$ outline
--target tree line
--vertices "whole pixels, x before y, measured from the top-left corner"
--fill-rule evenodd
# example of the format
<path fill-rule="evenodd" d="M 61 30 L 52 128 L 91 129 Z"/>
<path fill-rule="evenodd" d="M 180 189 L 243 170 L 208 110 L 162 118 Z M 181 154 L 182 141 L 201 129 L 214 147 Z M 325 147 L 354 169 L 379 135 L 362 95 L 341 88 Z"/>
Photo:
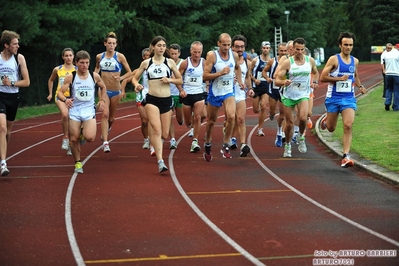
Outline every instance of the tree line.
<path fill-rule="evenodd" d="M 283 41 L 297 37 L 303 37 L 307 42 L 307 47 L 311 50 L 318 47 L 326 47 L 326 57 L 338 51 L 337 38 L 341 31 L 351 31 L 357 36 L 353 53 L 362 61 L 370 61 L 370 45 L 384 45 L 388 42 L 399 43 L 399 13 L 393 11 L 399 9 L 399 2 L 379 0 L 295 0 L 291 1 L 273 0 L 176 0 L 172 1 L 154 0 L 133 1 L 129 0 L 71 0 L 62 2 L 53 0 L 33 1 L 6 1 L 0 10 L 0 25 L 2 30 L 6 29 L 18 32 L 21 36 L 21 44 L 20 51 L 26 58 L 31 78 L 31 85 L 29 89 L 21 89 L 21 106 L 45 104 L 48 92 L 47 81 L 54 66 L 62 63 L 61 51 L 68 46 L 76 51 L 82 49 L 87 50 L 92 56 L 91 69 L 94 69 L 95 55 L 105 50 L 103 43 L 105 35 L 111 31 L 117 32 L 118 44 L 117 50 L 125 54 L 132 69 L 136 68 L 141 60 L 141 50 L 146 47 L 154 36 L 161 35 L 167 39 L 168 44 L 177 43 L 183 48 L 182 55 L 187 57 L 189 45 L 197 39 L 204 44 L 204 54 L 215 46 L 220 33 L 226 32 L 231 35 L 242 34 L 248 39 L 248 49 L 253 48 L 259 52 L 261 42 L 267 40 L 274 44 L 275 28 L 281 28 Z M 288 16 L 283 11 L 290 11 Z"/>

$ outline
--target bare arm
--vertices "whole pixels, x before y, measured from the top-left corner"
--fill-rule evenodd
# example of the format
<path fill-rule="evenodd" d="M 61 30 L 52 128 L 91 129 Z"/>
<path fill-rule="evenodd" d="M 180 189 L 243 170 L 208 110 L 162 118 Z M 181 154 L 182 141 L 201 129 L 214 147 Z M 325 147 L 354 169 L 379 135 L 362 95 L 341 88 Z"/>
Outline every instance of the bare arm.
<path fill-rule="evenodd" d="M 359 89 L 362 94 L 364 94 L 368 91 L 367 90 L 361 83 L 360 78 L 358 74 L 358 63 L 359 63 L 358 59 L 355 59 L 355 64 L 356 68 L 355 73 L 355 84 Z"/>
<path fill-rule="evenodd" d="M 101 55 L 103 54 L 99 53 L 101 54 L 97 54 L 96 59 L 96 65 L 94 71 L 95 73 L 99 73 L 100 71 L 100 65 Z"/>
<path fill-rule="evenodd" d="M 332 77 L 328 74 L 330 73 L 337 68 L 338 64 L 338 60 L 336 55 L 332 55 L 328 60 L 321 74 L 320 79 L 321 82 L 328 82 L 333 83 L 337 81 L 344 81 L 348 79 L 348 75 L 345 75 L 341 77 Z"/>
<path fill-rule="evenodd" d="M 20 87 L 29 87 L 30 83 L 30 79 L 26 61 L 24 56 L 22 54 L 18 54 L 18 61 L 20 65 L 22 80 L 19 80 L 15 82 L 15 86 Z"/>
<path fill-rule="evenodd" d="M 211 73 L 213 65 L 216 63 L 216 57 L 214 52 L 213 51 L 209 51 L 207 54 L 207 55 L 204 68 L 203 79 L 205 81 L 213 80 L 230 72 L 230 68 L 228 67 L 223 68 L 222 70 L 215 73 Z"/>
<path fill-rule="evenodd" d="M 106 100 L 104 100 L 108 97 L 106 91 L 106 87 L 98 73 L 94 72 L 93 74 L 93 78 L 95 82 L 95 83 L 99 88 L 98 92 L 99 100 L 97 106 L 97 107 L 99 110 L 100 111 L 104 110 L 106 104 Z"/>
<path fill-rule="evenodd" d="M 279 87 L 291 85 L 292 81 L 288 79 L 286 79 L 286 75 L 289 70 L 290 66 L 290 62 L 289 60 L 285 60 L 281 65 L 281 63 L 279 64 L 280 68 L 279 72 L 276 73 L 276 76 L 275 85 Z"/>
<path fill-rule="evenodd" d="M 118 57 L 119 63 L 120 61 L 125 69 L 126 73 L 122 76 L 120 77 L 120 81 L 122 81 L 126 78 L 129 78 L 131 75 L 131 69 L 128 63 L 126 58 L 123 54 L 119 53 L 118 52 Z"/>
<path fill-rule="evenodd" d="M 57 67 L 55 67 L 52 72 L 50 77 L 48 81 L 48 89 L 49 93 L 47 99 L 49 102 L 52 98 L 53 86 L 54 80 L 58 77 L 57 72 Z"/>
<path fill-rule="evenodd" d="M 274 58 L 268 61 L 268 62 L 262 71 L 262 76 L 266 79 L 268 83 L 271 83 L 272 82 L 272 78 L 268 76 L 267 72 L 269 72 L 275 59 Z"/>

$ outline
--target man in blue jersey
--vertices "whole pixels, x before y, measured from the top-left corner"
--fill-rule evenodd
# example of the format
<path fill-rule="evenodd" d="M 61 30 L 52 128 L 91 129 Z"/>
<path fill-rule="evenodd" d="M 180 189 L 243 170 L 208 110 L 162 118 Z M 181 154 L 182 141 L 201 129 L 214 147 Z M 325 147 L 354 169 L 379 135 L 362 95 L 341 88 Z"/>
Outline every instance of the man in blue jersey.
<path fill-rule="evenodd" d="M 343 157 L 341 163 L 341 167 L 350 167 L 355 165 L 349 154 L 352 138 L 352 126 L 357 108 L 356 100 L 354 90 L 354 85 L 356 85 L 362 93 L 366 93 L 367 91 L 361 82 L 357 72 L 357 69 L 359 61 L 358 59 L 350 55 L 353 48 L 355 37 L 351 32 L 342 32 L 339 36 L 338 41 L 341 52 L 338 54 L 331 56 L 327 62 L 322 72 L 320 79 L 321 82 L 329 82 L 328 86 L 325 103 L 327 114 L 321 122 L 321 129 L 328 129 L 328 131 L 333 132 L 336 127 L 339 114 L 340 112 L 342 117 L 344 134 L 343 137 Z"/>

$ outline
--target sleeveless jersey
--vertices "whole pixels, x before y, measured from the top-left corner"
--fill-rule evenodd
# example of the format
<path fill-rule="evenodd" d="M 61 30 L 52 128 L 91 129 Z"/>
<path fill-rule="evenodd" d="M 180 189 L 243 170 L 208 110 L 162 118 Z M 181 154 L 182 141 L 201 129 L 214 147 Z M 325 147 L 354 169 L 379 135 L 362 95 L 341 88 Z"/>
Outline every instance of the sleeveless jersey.
<path fill-rule="evenodd" d="M 2 79 L 6 76 L 8 77 L 10 81 L 18 81 L 20 78 L 18 68 L 18 64 L 13 55 L 12 55 L 10 59 L 6 61 L 3 60 L 1 56 L 0 57 L 0 78 L 1 76 L 0 85 L 0 92 L 7 93 L 18 93 L 19 91 L 19 87 L 13 86 L 15 87 L 3 85 Z"/>
<path fill-rule="evenodd" d="M 170 83 L 171 95 L 174 96 L 179 96 L 180 93 L 176 85 L 172 83 Z M 178 70 L 180 65 L 183 62 L 183 61 L 184 60 L 179 58 L 179 62 L 176 64 L 177 68 Z"/>
<path fill-rule="evenodd" d="M 198 94 L 203 93 L 203 70 L 204 58 L 201 58 L 199 63 L 198 66 L 193 66 L 192 62 L 191 61 L 191 57 L 187 57 L 187 67 L 183 74 L 183 88 L 187 94 Z"/>
<path fill-rule="evenodd" d="M 145 98 L 147 94 L 149 89 L 148 88 L 148 79 L 147 74 L 145 69 L 139 81 L 139 83 L 143 85 L 144 88 L 136 94 L 136 102 L 142 102 Z"/>
<path fill-rule="evenodd" d="M 122 64 L 118 61 L 117 52 L 115 52 L 113 57 L 109 58 L 106 58 L 105 56 L 105 52 L 103 52 L 100 62 L 100 67 L 101 71 L 106 72 L 121 72 L 122 68 Z"/>
<path fill-rule="evenodd" d="M 73 79 L 72 87 L 73 89 L 71 90 L 73 95 L 72 96 L 74 100 L 73 101 L 73 108 L 82 108 L 93 107 L 95 103 L 95 83 L 93 78 L 89 72 L 87 79 L 82 80 L 77 73 L 76 74 L 74 81 Z"/>
<path fill-rule="evenodd" d="M 171 71 L 167 63 L 167 58 L 165 58 L 164 62 L 160 64 L 154 64 L 153 62 L 153 58 L 151 58 L 148 65 L 147 69 L 147 76 L 148 80 L 160 79 L 164 77 L 170 78 L 171 76 Z"/>
<path fill-rule="evenodd" d="M 260 55 L 257 57 L 258 59 L 253 69 L 253 73 L 252 73 L 255 78 L 261 81 L 259 85 L 256 85 L 253 81 L 253 87 L 257 89 L 263 89 L 268 90 L 270 86 L 270 85 L 262 75 L 262 72 L 268 61 L 264 61 L 261 59 L 261 55 Z"/>
<path fill-rule="evenodd" d="M 337 54 L 338 61 L 338 65 L 337 69 L 328 74 L 332 77 L 340 77 L 345 75 L 349 75 L 347 81 L 338 81 L 333 83 L 329 83 L 327 89 L 326 98 L 334 97 L 341 98 L 350 98 L 354 97 L 355 69 L 355 61 L 353 56 L 350 56 L 350 63 L 346 64 L 341 58 L 340 54 Z"/>
<path fill-rule="evenodd" d="M 246 98 L 247 87 L 245 90 L 243 90 L 241 89 L 237 81 L 234 86 L 235 88 L 235 96 L 236 100 L 245 100 Z M 240 64 L 241 74 L 241 78 L 245 85 L 245 78 L 248 71 L 247 59 L 245 58 L 244 57 L 244 62 Z"/>
<path fill-rule="evenodd" d="M 278 61 L 278 57 L 275 57 L 269 73 L 270 73 L 269 76 L 270 77 L 272 78 L 274 75 L 277 68 L 279 62 Z M 280 87 L 276 86 L 274 81 L 273 79 L 273 83 L 272 81 L 269 91 L 271 94 L 272 92 L 273 89 L 278 90 L 279 90 Z"/>
<path fill-rule="evenodd" d="M 57 73 L 58 79 L 58 83 L 56 91 L 56 96 L 57 94 L 64 82 L 65 77 L 69 74 L 76 71 L 77 69 L 76 65 L 72 70 L 66 70 L 64 65 L 60 65 L 58 68 Z M 69 88 L 64 92 L 64 96 L 66 97 L 70 97 L 70 92 Z"/>
<path fill-rule="evenodd" d="M 218 51 L 214 51 L 216 58 L 216 62 L 212 68 L 211 73 L 215 73 L 222 70 L 222 69 L 227 66 L 231 69 L 229 73 L 222 76 L 216 78 L 210 82 L 209 94 L 215 96 L 222 96 L 230 93 L 234 93 L 234 73 L 235 61 L 233 52 L 230 50 L 228 51 L 229 56 L 227 60 L 223 60 L 220 55 Z"/>
<path fill-rule="evenodd" d="M 292 80 L 292 83 L 288 86 L 284 88 L 283 92 L 283 96 L 292 100 L 298 100 L 304 98 L 309 98 L 310 92 L 310 82 L 311 66 L 309 56 L 304 56 L 306 62 L 302 65 L 297 65 L 294 60 L 293 56 L 289 57 L 291 66 L 288 72 L 288 79 Z"/>

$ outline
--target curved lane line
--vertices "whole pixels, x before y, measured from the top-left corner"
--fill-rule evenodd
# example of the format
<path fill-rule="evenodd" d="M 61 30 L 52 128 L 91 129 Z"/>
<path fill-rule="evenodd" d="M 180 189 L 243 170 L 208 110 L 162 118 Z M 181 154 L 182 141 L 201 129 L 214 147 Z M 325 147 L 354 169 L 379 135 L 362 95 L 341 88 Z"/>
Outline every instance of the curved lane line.
<path fill-rule="evenodd" d="M 205 223 L 207 225 L 217 234 L 231 246 L 241 254 L 255 265 L 261 266 L 262 265 L 266 265 L 260 261 L 255 257 L 243 248 L 225 233 L 205 215 L 196 205 L 190 198 L 182 187 L 177 178 L 174 169 L 173 160 L 173 156 L 176 150 L 171 150 L 168 159 L 169 168 L 170 174 L 175 185 L 179 192 L 183 198 L 192 209 Z M 187 132 L 178 139 L 177 143 L 178 145 L 181 141 L 189 132 Z M 224 115 L 217 117 L 219 118 L 224 117 Z"/>
<path fill-rule="evenodd" d="M 74 173 L 71 178 L 70 182 L 68 186 L 67 191 L 65 202 L 65 217 L 66 229 L 68 238 L 72 252 L 76 262 L 80 266 L 85 265 L 85 263 L 79 248 L 75 235 L 72 222 L 71 204 L 73 189 L 75 182 L 79 174 Z M 87 161 L 96 153 L 102 148 L 102 144 L 92 152 L 90 153 L 82 163 L 83 167 Z M 118 138 L 127 134 L 137 129 L 141 128 L 141 125 L 112 138 L 109 142 L 111 142 Z"/>
<path fill-rule="evenodd" d="M 275 179 L 279 182 L 286 187 L 290 189 L 302 198 L 308 201 L 321 209 L 350 224 L 357 228 L 377 237 L 394 245 L 399 247 L 399 242 L 383 235 L 364 226 L 340 214 L 325 206 L 313 199 L 303 193 L 283 180 L 267 167 L 263 163 L 251 148 L 251 153 L 253 157 L 263 169 Z M 256 129 L 256 126 L 251 131 L 248 136 L 248 143 L 250 147 L 252 147 L 251 142 L 252 136 Z"/>

